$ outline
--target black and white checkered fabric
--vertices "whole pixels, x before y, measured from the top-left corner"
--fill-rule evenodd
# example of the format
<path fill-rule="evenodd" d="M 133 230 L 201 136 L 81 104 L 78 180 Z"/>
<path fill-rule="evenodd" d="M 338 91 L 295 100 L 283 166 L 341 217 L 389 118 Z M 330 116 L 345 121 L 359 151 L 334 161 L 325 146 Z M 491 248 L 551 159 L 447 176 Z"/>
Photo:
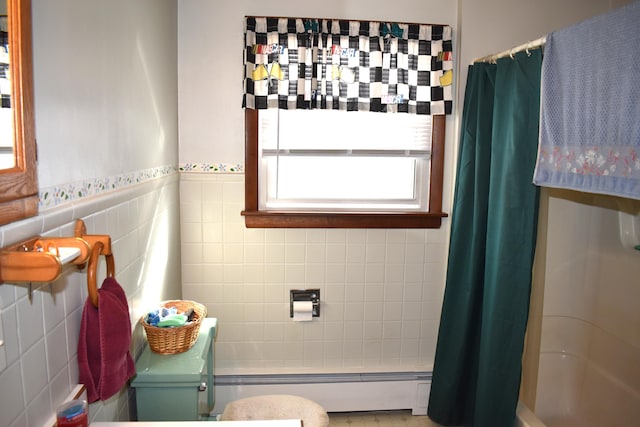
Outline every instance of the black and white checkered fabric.
<path fill-rule="evenodd" d="M 278 108 L 285 109 L 335 109 L 356 111 L 402 112 L 433 115 L 452 114 L 452 74 L 453 70 L 451 30 L 450 26 L 337 20 L 313 20 L 294 18 L 247 17 L 245 23 L 245 44 L 244 61 L 245 69 L 243 106 L 252 109 Z"/>

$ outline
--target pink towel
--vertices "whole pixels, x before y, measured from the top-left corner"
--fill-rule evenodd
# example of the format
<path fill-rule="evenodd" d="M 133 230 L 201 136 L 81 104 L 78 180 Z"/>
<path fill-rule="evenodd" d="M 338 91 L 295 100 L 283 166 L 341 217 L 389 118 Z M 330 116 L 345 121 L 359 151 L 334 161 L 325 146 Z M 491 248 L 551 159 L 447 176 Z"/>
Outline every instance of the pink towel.
<path fill-rule="evenodd" d="M 78 344 L 79 381 L 86 386 L 89 402 L 108 399 L 119 391 L 135 373 L 135 365 L 130 353 L 131 335 L 131 326 L 127 300 L 124 291 L 114 278 L 107 277 L 98 291 L 98 308 L 93 306 L 89 298 L 86 300 L 83 311 Z"/>

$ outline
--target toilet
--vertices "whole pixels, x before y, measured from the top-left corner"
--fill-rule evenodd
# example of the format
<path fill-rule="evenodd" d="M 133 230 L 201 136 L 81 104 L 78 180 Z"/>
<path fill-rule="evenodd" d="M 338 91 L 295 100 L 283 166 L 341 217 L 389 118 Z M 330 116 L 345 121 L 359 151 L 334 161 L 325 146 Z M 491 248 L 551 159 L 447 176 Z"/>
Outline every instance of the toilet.
<path fill-rule="evenodd" d="M 304 427 L 329 427 L 329 418 L 327 412 L 317 403 L 308 399 L 292 395 L 265 395 L 240 399 L 227 404 L 220 418 L 221 421 L 273 420 L 300 419 Z"/>

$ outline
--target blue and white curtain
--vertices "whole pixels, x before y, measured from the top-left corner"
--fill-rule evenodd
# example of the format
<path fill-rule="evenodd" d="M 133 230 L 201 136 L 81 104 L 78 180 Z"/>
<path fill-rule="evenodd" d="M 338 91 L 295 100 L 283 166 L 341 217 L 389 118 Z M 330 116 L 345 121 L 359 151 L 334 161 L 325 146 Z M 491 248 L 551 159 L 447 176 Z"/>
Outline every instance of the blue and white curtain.
<path fill-rule="evenodd" d="M 451 27 L 439 25 L 289 18 L 247 17 L 245 23 L 245 41 L 244 60 L 245 70 L 243 107 L 253 109 L 279 108 L 284 109 L 335 109 L 352 111 L 399 112 L 433 115 L 451 114 L 453 69 Z"/>

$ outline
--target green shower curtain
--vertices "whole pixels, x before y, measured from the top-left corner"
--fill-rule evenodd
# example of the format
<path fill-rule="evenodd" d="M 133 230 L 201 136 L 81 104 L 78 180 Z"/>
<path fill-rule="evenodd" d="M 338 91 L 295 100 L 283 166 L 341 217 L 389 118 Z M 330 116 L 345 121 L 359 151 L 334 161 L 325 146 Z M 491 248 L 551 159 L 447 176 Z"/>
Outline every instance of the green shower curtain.
<path fill-rule="evenodd" d="M 446 426 L 511 427 L 514 421 L 520 381 L 522 352 L 528 312 L 536 231 L 539 190 L 532 183 L 538 140 L 540 80 L 542 52 L 538 49 L 497 60 L 497 64 L 479 63 L 470 66 L 465 95 L 451 231 L 448 271 L 428 409 L 428 415 L 435 421 Z"/>

